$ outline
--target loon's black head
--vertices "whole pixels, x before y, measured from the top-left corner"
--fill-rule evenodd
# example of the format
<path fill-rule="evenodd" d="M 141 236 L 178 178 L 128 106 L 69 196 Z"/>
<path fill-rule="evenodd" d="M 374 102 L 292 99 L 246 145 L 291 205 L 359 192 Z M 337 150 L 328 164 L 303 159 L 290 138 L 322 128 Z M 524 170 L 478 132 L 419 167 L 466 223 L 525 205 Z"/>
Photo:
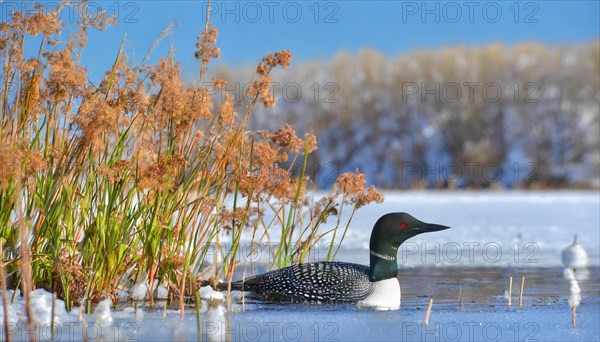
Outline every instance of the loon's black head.
<path fill-rule="evenodd" d="M 432 232 L 444 230 L 451 227 L 437 224 L 426 223 L 415 218 L 407 213 L 402 212 L 398 213 L 390 213 L 383 216 L 377 221 L 373 229 L 370 240 L 371 276 L 370 274 L 371 281 L 376 281 L 391 278 L 397 276 L 397 267 L 396 260 L 398 247 L 408 239 L 422 233 Z"/>
<path fill-rule="evenodd" d="M 400 213 L 390 213 L 383 216 L 377 221 L 373 229 L 370 242 L 370 246 L 371 250 L 377 249 L 378 246 L 382 244 L 389 244 L 396 248 L 397 248 L 405 241 L 410 238 L 422 233 L 444 230 L 450 228 L 446 226 L 437 224 L 426 223 L 419 220 L 407 213 L 402 212 Z"/>

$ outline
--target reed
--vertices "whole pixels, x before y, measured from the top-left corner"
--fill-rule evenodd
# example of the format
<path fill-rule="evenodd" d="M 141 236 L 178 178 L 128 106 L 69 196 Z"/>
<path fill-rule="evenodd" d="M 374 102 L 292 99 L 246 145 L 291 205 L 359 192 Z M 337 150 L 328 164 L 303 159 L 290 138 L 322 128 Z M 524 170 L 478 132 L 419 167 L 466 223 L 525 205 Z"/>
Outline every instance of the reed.
<path fill-rule="evenodd" d="M 433 302 L 433 299 L 431 299 L 430 298 L 429 303 L 426 313 L 426 316 L 424 322 L 425 325 L 428 325 L 431 311 Z"/>
<path fill-rule="evenodd" d="M 509 278 L 509 282 L 508 299 L 508 306 L 512 306 L 512 288 L 513 280 L 512 276 L 510 277 Z"/>
<path fill-rule="evenodd" d="M 94 21 L 85 20 L 85 7 L 75 9 L 79 32 L 69 35 L 62 33 L 61 6 L 49 10 L 40 5 L 35 11 L 13 13 L 0 29 L 0 52 L 3 64 L 0 76 L 3 86 L 0 90 L 0 239 L 4 248 L 0 251 L 10 287 L 21 286 L 26 299 L 31 288 L 47 288 L 64 300 L 68 311 L 75 305 L 87 306 L 105 297 L 118 301 L 115 293 L 129 283 L 146 283 L 150 289 L 149 300 L 153 301 L 152 287 L 155 280 L 168 286 L 169 297 L 179 301 L 183 314 L 184 298 L 195 293 L 196 283 L 210 267 L 218 277 L 232 279 L 238 267 L 238 252 L 242 235 L 251 234 L 253 243 L 279 245 L 273 266 L 280 267 L 304 261 L 318 242 L 331 238 L 328 260 L 335 257 L 334 240 L 343 239 L 351 221 L 342 220 L 340 213 L 345 205 L 352 208 L 352 214 L 367 203 L 382 201 L 382 196 L 373 187 L 367 188 L 364 175 L 357 172 L 342 173 L 325 198 L 313 200 L 307 192 L 308 179 L 305 174 L 307 159 L 317 148 L 317 139 L 310 131 L 300 137 L 289 124 L 275 131 L 252 131 L 247 126 L 256 106 L 273 107 L 276 101 L 270 91 L 272 69 L 288 67 L 292 54 L 286 50 L 268 54 L 258 65 L 255 77 L 248 89 L 248 99 L 240 113 L 229 95 L 212 94 L 213 88 L 222 91 L 226 82 L 218 79 L 206 83 L 204 70 L 210 61 L 221 56 L 216 44 L 218 33 L 208 19 L 198 38 L 196 55 L 201 67 L 197 81 L 185 85 L 173 50 L 152 65 L 146 63 L 155 48 L 171 29 L 167 27 L 138 64 L 128 59 L 123 39 L 112 64 L 98 85 L 90 83 L 82 54 L 86 46 L 88 31 L 115 24 L 102 10 Z M 33 56 L 24 56 L 24 45 L 41 37 L 38 53 Z M 338 215 L 333 228 L 323 233 L 320 227 L 328 218 Z M 233 237 L 231 246 L 226 247 L 219 242 L 225 234 Z M 212 246 L 224 260 L 208 258 Z M 274 242 L 270 237 L 273 230 L 281 230 L 281 237 Z M 265 212 L 274 212 L 275 220 L 265 220 Z"/>
<path fill-rule="evenodd" d="M 55 321 L 56 305 L 56 301 L 57 297 L 56 293 L 53 293 L 52 295 L 52 299 L 51 318 L 51 339 L 54 340 L 55 338 Z"/>
<path fill-rule="evenodd" d="M 3 324 L 4 330 L 3 328 L 4 337 L 6 342 L 11 342 L 11 337 L 10 332 L 11 332 L 8 320 L 9 319 L 8 314 L 8 302 L 6 296 L 6 284 L 5 282 L 6 276 L 4 268 L 4 260 L 0 260 L 0 285 L 1 297 L 3 309 Z M 0 238 L 0 255 L 3 255 L 3 242 Z"/>
<path fill-rule="evenodd" d="M 519 306 L 522 307 L 523 305 L 523 298 L 524 288 L 525 280 L 525 276 L 522 276 L 522 280 L 520 289 L 519 298 Z"/>

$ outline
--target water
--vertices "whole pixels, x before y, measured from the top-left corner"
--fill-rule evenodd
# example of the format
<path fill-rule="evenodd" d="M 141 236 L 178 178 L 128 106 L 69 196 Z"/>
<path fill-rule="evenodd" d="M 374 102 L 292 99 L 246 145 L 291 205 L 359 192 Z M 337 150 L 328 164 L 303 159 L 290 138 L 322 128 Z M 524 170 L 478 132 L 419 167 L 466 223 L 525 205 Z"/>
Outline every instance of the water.
<path fill-rule="evenodd" d="M 522 277 L 525 276 L 525 283 L 523 301 L 525 306 L 548 305 L 557 303 L 569 294 L 569 283 L 563 278 L 563 268 L 462 268 L 458 267 L 436 268 L 415 268 L 401 274 L 403 307 L 421 306 L 431 297 L 438 303 L 453 305 L 458 302 L 459 287 L 462 288 L 461 294 L 463 307 L 473 306 L 477 308 L 483 305 L 489 307 L 504 306 L 506 302 L 503 293 L 509 289 L 509 277 L 513 276 L 513 305 L 518 303 L 518 298 Z M 578 282 L 582 290 L 582 295 L 592 298 L 600 298 L 600 268 L 596 267 L 587 270 L 589 273 L 586 280 L 581 278 Z"/>
<path fill-rule="evenodd" d="M 168 323 L 160 317 L 160 312 L 149 310 L 145 318 L 141 321 L 139 339 L 154 340 L 177 338 L 196 340 L 199 334 L 203 340 L 260 341 L 351 340 L 359 341 L 380 340 L 423 341 L 528 341 L 577 340 L 582 341 L 597 340 L 600 333 L 598 325 L 600 318 L 600 267 L 590 268 L 586 279 L 580 279 L 579 284 L 582 289 L 583 301 L 578 310 L 577 328 L 572 330 L 570 311 L 567 301 L 569 287 L 560 268 L 426 268 L 401 270 L 402 301 L 401 310 L 389 312 L 379 312 L 350 305 L 281 304 L 246 300 L 243 306 L 237 294 L 228 314 L 224 305 L 204 301 L 199 324 L 191 307 L 187 309 L 190 315 L 183 323 L 172 320 Z M 508 307 L 505 293 L 508 289 L 508 276 L 513 276 L 513 305 Z M 428 326 L 423 324 L 430 297 L 435 300 Z M 523 274 L 526 278 L 523 300 L 523 307 L 519 307 L 519 290 Z M 162 326 L 162 335 L 143 329 L 148 326 Z M 461 303 L 458 302 L 459 287 L 461 290 Z"/>
<path fill-rule="evenodd" d="M 571 314 L 567 301 L 569 286 L 560 268 L 490 268 L 440 267 L 401 268 L 402 300 L 401 310 L 380 312 L 347 304 L 282 304 L 246 299 L 243 304 L 238 292 L 234 294 L 228 311 L 226 302 L 204 300 L 198 317 L 194 306 L 187 306 L 185 318 L 181 320 L 179 311 L 174 307 L 163 308 L 160 301 L 152 308 L 145 303 L 138 303 L 138 310 L 130 305 L 121 305 L 112 314 L 110 321 L 106 321 L 106 313 L 99 309 L 79 322 L 77 310 L 70 313 L 58 310 L 56 335 L 52 339 L 48 314 L 51 295 L 41 290 L 36 291 L 37 303 L 34 314 L 40 322 L 33 327 L 38 341 L 77 341 L 81 340 L 126 341 L 202 340 L 217 341 L 368 341 L 372 340 L 415 341 L 596 341 L 600 335 L 600 268 L 594 267 L 578 281 L 584 297 L 578 311 L 576 329 L 571 328 Z M 27 334 L 23 314 L 9 326 L 13 341 L 26 340 Z M 513 306 L 507 306 L 508 276 L 513 276 Z M 519 307 L 519 289 L 522 275 L 526 276 L 523 307 Z M 428 326 L 423 324 L 430 297 L 434 300 Z M 17 311 L 22 310 L 22 300 L 17 296 L 17 300 L 9 309 Z M 457 302 L 460 287 L 462 303 Z"/>

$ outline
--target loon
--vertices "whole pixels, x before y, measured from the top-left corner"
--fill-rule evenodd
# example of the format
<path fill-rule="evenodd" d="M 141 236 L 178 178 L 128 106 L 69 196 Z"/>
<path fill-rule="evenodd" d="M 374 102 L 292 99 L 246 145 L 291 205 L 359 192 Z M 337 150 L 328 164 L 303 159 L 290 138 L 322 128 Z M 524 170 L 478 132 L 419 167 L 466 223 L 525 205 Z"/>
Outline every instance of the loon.
<path fill-rule="evenodd" d="M 443 225 L 422 222 L 407 213 L 387 213 L 375 223 L 370 240 L 370 266 L 341 262 L 318 262 L 297 264 L 231 283 L 231 290 L 252 292 L 258 298 L 273 301 L 321 303 L 356 303 L 360 306 L 371 307 L 380 310 L 399 310 L 401 298 L 398 276 L 397 252 L 400 245 L 408 239 L 422 233 L 438 231 L 451 228 Z M 227 290 L 228 283 L 215 284 L 216 290 Z"/>

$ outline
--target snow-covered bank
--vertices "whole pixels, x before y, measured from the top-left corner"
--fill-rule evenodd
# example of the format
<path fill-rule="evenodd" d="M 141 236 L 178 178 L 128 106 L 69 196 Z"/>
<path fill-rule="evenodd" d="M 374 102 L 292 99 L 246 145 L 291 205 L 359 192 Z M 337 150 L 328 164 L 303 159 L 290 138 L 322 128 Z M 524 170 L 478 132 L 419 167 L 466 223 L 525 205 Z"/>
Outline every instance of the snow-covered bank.
<path fill-rule="evenodd" d="M 533 192 L 510 191 L 488 192 L 404 191 L 386 191 L 384 203 L 365 206 L 356 213 L 336 259 L 365 264 L 369 262 L 368 246 L 372 227 L 378 218 L 386 213 L 404 211 L 424 221 L 452 226 L 449 230 L 416 236 L 403 244 L 399 250 L 398 261 L 404 267 L 439 266 L 482 267 L 562 267 L 561 252 L 572 243 L 574 234 L 578 235 L 578 241 L 587 252 L 590 266 L 600 266 L 600 193 L 591 191 L 545 191 Z M 251 234 L 242 235 L 242 247 L 238 256 L 240 261 L 268 268 L 272 263 L 272 252 L 277 250 L 277 245 L 261 247 L 262 255 L 248 255 L 258 247 L 250 244 Z M 331 237 L 327 236 L 319 242 L 310 256 L 310 262 L 326 259 Z M 335 218 L 331 218 L 320 227 L 323 233 L 334 226 Z M 269 232 L 272 241 L 278 241 L 280 232 L 276 229 Z M 221 240 L 226 247 L 230 245 L 229 236 L 223 235 Z M 316 200 L 326 194 L 314 193 Z M 338 242 L 342 234 L 338 234 L 336 242 Z M 346 219 L 350 210 L 345 210 Z"/>
<path fill-rule="evenodd" d="M 600 266 L 600 196 L 599 192 L 575 191 L 553 191 L 549 192 L 385 192 L 385 203 L 377 205 L 370 205 L 360 210 L 355 217 L 344 242 L 341 257 L 364 263 L 368 263 L 368 244 L 372 225 L 380 215 L 394 211 L 405 211 L 424 221 L 449 225 L 453 229 L 418 236 L 406 242 L 399 251 L 399 262 L 407 267 L 429 265 L 489 267 L 507 266 L 530 267 L 562 267 L 561 251 L 572 243 L 574 233 L 578 235 L 578 241 L 588 252 L 590 265 Z"/>

